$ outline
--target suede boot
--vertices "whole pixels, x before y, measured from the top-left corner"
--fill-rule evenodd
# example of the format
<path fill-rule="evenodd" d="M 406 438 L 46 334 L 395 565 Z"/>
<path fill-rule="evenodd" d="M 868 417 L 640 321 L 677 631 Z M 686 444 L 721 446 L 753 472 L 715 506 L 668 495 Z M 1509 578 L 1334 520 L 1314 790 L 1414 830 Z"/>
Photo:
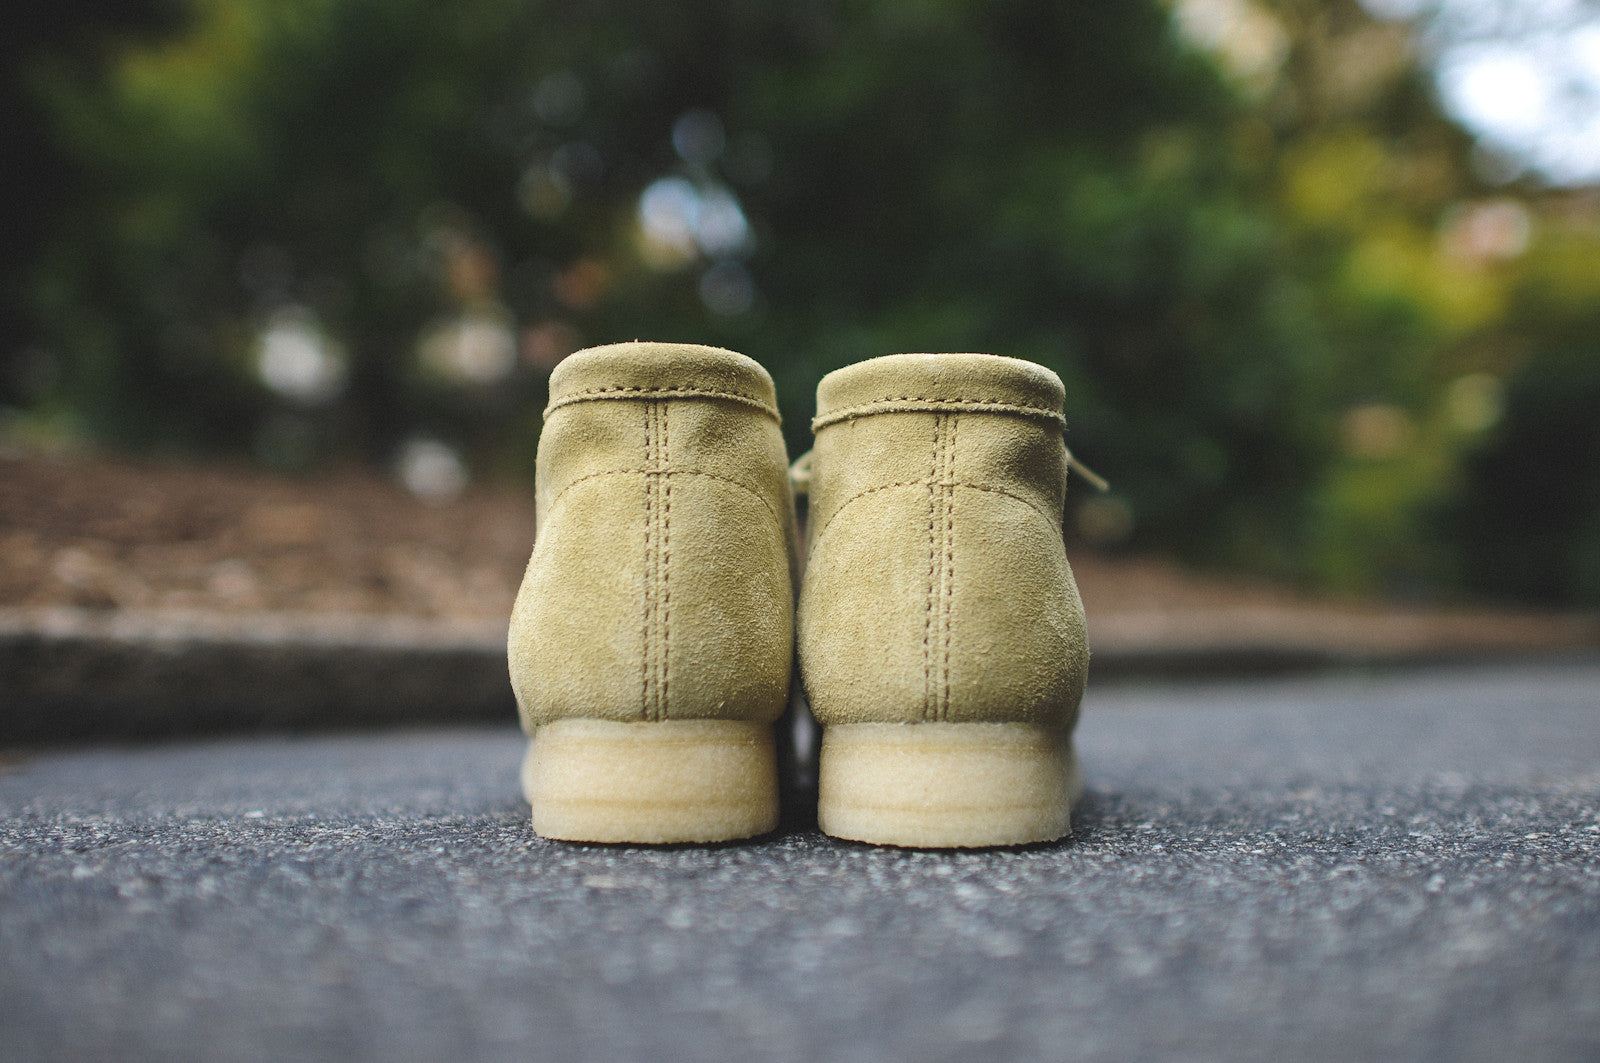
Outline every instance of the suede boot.
<path fill-rule="evenodd" d="M 522 776 L 536 831 L 548 837 L 603 842 L 708 842 L 762 834 L 777 825 L 778 801 L 772 724 L 786 707 L 792 658 L 794 534 L 793 506 L 772 380 L 758 363 L 734 352 L 692 345 L 627 343 L 576 352 L 553 371 L 536 472 L 537 538 L 513 611 L 508 646 L 512 684 L 530 742 Z"/>
<path fill-rule="evenodd" d="M 1062 541 L 1063 508 L 1070 458 L 1063 442 L 1063 386 L 1054 373 L 1032 363 L 980 353 L 884 356 L 836 371 L 820 381 L 810 469 L 809 549 L 798 611 L 798 648 L 805 690 L 823 730 L 819 784 L 819 825 L 830 835 L 883 844 L 930 847 L 1011 845 L 1057 839 L 1070 832 L 1070 810 L 1082 787 L 1071 740 L 1089 664 L 1084 613 Z"/>

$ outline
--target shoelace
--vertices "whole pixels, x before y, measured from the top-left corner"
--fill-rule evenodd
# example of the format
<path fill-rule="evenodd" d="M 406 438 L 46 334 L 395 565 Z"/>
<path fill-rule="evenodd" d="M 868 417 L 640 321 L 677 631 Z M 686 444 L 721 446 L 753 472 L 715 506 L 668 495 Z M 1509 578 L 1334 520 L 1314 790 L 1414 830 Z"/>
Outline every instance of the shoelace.
<path fill-rule="evenodd" d="M 1089 484 L 1100 492 L 1107 492 L 1110 488 L 1109 482 L 1082 463 L 1067 449 L 1067 458 L 1070 469 L 1074 471 Z"/>

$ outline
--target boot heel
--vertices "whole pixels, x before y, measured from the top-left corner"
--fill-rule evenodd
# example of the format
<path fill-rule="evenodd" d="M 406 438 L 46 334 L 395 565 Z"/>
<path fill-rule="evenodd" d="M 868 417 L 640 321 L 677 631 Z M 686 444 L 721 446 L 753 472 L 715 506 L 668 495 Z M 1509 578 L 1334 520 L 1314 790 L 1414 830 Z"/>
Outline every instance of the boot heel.
<path fill-rule="evenodd" d="M 820 762 L 819 822 L 823 831 L 834 836 L 873 843 L 915 847 L 979 847 L 1013 845 L 1056 840 L 1071 832 L 1070 813 L 1082 790 L 1080 769 L 1069 736 L 1062 731 L 1020 723 L 941 723 L 869 723 L 832 725 L 824 729 Z"/>
<path fill-rule="evenodd" d="M 773 731 L 771 725 L 729 720 L 691 720 L 631 723 L 588 719 L 561 719 L 536 728 L 522 767 L 522 791 L 531 804 L 533 828 L 542 836 L 565 840 L 656 844 L 722 841 L 762 834 L 777 827 L 778 798 Z"/>

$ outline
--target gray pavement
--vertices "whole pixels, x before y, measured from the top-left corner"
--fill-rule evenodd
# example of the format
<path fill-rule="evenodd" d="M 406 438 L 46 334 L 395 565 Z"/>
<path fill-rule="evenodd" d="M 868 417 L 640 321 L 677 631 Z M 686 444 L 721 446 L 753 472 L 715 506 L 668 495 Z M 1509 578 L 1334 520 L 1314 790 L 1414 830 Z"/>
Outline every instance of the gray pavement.
<path fill-rule="evenodd" d="M 0 754 L 0 1059 L 692 1060 L 851 1059 L 1586 1060 L 1600 1059 L 1600 662 L 1092 689 L 1080 735 L 1090 791 L 1070 842 L 1012 852 L 940 853 L 872 849 L 798 832 L 746 845 L 659 849 L 562 845 L 532 837 L 513 789 L 521 740 L 509 726 Z"/>

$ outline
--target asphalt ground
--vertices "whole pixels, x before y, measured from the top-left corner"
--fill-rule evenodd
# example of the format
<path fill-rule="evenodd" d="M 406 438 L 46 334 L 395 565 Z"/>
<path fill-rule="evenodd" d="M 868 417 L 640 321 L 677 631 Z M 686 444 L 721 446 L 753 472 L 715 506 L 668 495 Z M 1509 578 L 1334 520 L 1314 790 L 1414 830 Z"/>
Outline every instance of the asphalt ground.
<path fill-rule="evenodd" d="M 7 1060 L 997 1060 L 1589 1060 L 1600 1058 L 1600 661 L 1239 681 L 1093 687 L 1079 734 L 1090 789 L 1068 842 L 1013 851 L 933 852 L 870 848 L 800 830 L 739 846 L 661 848 L 578 846 L 532 836 L 514 788 L 521 741 L 512 725 L 6 753 L 0 763 L 0 1058 Z"/>

